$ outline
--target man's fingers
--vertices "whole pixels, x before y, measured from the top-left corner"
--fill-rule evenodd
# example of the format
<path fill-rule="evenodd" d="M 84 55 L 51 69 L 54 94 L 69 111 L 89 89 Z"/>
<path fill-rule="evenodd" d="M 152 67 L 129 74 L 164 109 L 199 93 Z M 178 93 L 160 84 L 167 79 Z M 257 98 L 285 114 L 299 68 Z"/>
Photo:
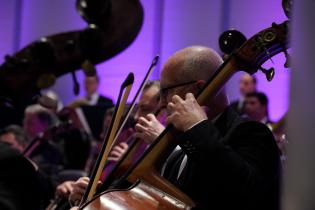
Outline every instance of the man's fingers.
<path fill-rule="evenodd" d="M 171 101 L 175 104 L 183 101 L 183 100 L 180 96 L 176 95 L 173 96 Z"/>
<path fill-rule="evenodd" d="M 148 125 L 149 123 L 149 122 L 146 118 L 142 117 L 140 117 L 138 121 L 138 124 L 144 125 Z"/>
<path fill-rule="evenodd" d="M 115 151 L 113 151 L 109 154 L 111 154 L 111 157 L 120 157 L 121 156 L 121 152 Z"/>
<path fill-rule="evenodd" d="M 74 194 L 83 195 L 85 191 L 85 189 L 81 188 L 74 188 L 73 192 Z"/>
<path fill-rule="evenodd" d="M 77 188 L 79 188 L 85 190 L 87 188 L 88 184 L 88 182 L 84 182 L 82 181 L 77 183 L 76 184 Z"/>
<path fill-rule="evenodd" d="M 194 100 L 195 100 L 195 98 L 193 94 L 191 93 L 187 93 L 185 97 L 185 99 Z"/>
<path fill-rule="evenodd" d="M 127 150 L 129 147 L 127 143 L 123 142 L 122 142 L 118 145 L 125 150 Z"/>
<path fill-rule="evenodd" d="M 120 153 L 124 153 L 125 149 L 119 146 L 115 146 L 112 151 L 113 153 L 114 151 Z"/>
<path fill-rule="evenodd" d="M 147 114 L 146 117 L 149 121 L 155 121 L 156 119 L 155 115 L 154 115 L 150 113 L 151 114 Z"/>
<path fill-rule="evenodd" d="M 71 192 L 73 190 L 73 186 L 74 182 L 69 181 L 67 182 L 66 182 L 64 186 L 66 191 L 69 192 Z"/>
<path fill-rule="evenodd" d="M 82 177 L 77 180 L 78 181 L 88 182 L 87 183 L 89 182 L 89 177 Z"/>
<path fill-rule="evenodd" d="M 119 159 L 120 158 L 114 157 L 108 157 L 108 161 L 112 161 L 117 162 Z"/>
<path fill-rule="evenodd" d="M 140 132 L 144 132 L 148 130 L 143 126 L 141 124 L 137 123 L 135 126 L 136 131 Z"/>
<path fill-rule="evenodd" d="M 167 109 L 169 113 L 172 113 L 175 107 L 175 104 L 171 102 L 167 104 Z"/>
<path fill-rule="evenodd" d="M 62 185 L 60 186 L 58 186 L 56 190 L 56 193 L 59 195 L 63 196 L 69 193 L 69 191 L 67 191 L 67 189 Z"/>

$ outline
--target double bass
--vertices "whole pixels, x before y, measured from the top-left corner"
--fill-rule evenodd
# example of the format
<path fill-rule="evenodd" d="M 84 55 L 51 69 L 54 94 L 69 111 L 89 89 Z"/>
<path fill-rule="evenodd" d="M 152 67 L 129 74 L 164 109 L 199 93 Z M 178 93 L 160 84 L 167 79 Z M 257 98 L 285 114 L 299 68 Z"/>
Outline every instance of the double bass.
<path fill-rule="evenodd" d="M 163 132 L 146 151 L 141 159 L 126 172 L 118 181 L 117 183 L 127 181 L 134 185 L 128 189 L 121 189 L 117 190 L 109 189 L 83 205 L 79 208 L 88 210 L 95 209 L 186 209 L 190 209 L 195 206 L 193 200 L 186 195 L 161 176 L 159 171 L 166 159 L 178 144 L 178 136 L 182 134 L 170 125 Z M 242 44 L 239 48 L 235 49 L 211 78 L 210 77 L 203 89 L 195 97 L 200 105 L 204 105 L 210 98 L 214 96 L 233 74 L 241 70 L 251 74 L 255 73 L 259 70 L 266 74 L 266 79 L 271 80 L 274 74 L 274 70 L 266 70 L 261 67 L 264 62 L 280 52 L 284 52 L 286 56 L 288 54 L 286 50 L 288 46 L 288 20 L 280 24 L 273 23 L 271 27 L 261 31 Z"/>
<path fill-rule="evenodd" d="M 81 68 L 82 64 L 88 61 L 95 65 L 111 58 L 123 51 L 134 41 L 140 31 L 143 21 L 143 9 L 139 0 L 76 0 L 76 7 L 80 14 L 88 24 L 86 28 L 79 30 L 46 36 L 39 39 L 31 43 L 13 55 L 5 55 L 5 61 L 0 67 L 0 113 L 2 117 L 12 120 L 6 124 L 16 123 L 20 123 L 25 107 L 35 102 L 40 94 L 40 90 L 47 88 L 52 86 L 57 78 L 68 73 L 72 74 L 74 85 L 73 90 L 76 95 L 79 91 L 79 85 L 75 75 L 75 71 Z M 0 121 L 0 126 L 3 126 Z"/>

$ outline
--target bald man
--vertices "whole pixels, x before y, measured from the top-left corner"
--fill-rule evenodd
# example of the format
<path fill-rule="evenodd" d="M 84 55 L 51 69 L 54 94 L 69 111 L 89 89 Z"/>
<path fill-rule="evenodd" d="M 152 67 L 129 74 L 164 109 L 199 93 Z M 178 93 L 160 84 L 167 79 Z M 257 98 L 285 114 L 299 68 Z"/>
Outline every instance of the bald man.
<path fill-rule="evenodd" d="M 278 172 L 279 166 L 279 153 L 272 134 L 266 126 L 258 122 L 244 120 L 231 108 L 224 88 L 214 97 L 209 99 L 205 107 L 201 107 L 197 102 L 194 96 L 205 84 L 208 79 L 218 68 L 222 62 L 220 56 L 211 49 L 199 46 L 193 46 L 176 52 L 165 64 L 162 71 L 160 80 L 161 84 L 161 95 L 160 106 L 167 108 L 168 113 L 167 122 L 173 124 L 178 130 L 183 132 L 180 143 L 181 149 L 173 153 L 169 158 L 164 172 L 164 176 L 194 200 L 196 204 L 196 209 L 247 209 L 278 209 L 279 176 Z M 151 126 L 143 123 L 142 127 Z"/>

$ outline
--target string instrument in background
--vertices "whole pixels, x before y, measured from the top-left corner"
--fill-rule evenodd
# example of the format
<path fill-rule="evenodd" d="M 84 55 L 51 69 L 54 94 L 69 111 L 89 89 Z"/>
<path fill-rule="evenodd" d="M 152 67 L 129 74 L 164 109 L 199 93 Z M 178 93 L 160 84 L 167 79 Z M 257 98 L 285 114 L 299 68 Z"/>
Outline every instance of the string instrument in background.
<path fill-rule="evenodd" d="M 128 209 L 132 210 L 139 209 L 189 209 L 195 206 L 194 202 L 186 195 L 165 179 L 160 174 L 160 170 L 167 158 L 179 142 L 181 133 L 175 129 L 170 124 L 146 151 L 139 161 L 134 165 L 120 178 L 115 186 L 120 189 L 122 183 L 129 182 L 132 186 L 127 189 L 121 189 L 117 190 L 111 189 L 104 192 L 79 208 L 84 210 L 99 209 Z M 199 104 L 203 105 L 216 94 L 225 83 L 238 71 L 244 71 L 250 74 L 253 74 L 260 70 L 264 73 L 269 81 L 274 77 L 274 70 L 267 70 L 262 68 L 262 64 L 276 54 L 283 52 L 288 56 L 287 50 L 288 38 L 288 20 L 280 24 L 273 23 L 271 27 L 261 31 L 246 41 L 238 48 L 233 50 L 225 61 L 212 77 L 209 79 L 204 87 L 196 97 Z"/>
<path fill-rule="evenodd" d="M 122 117 L 129 94 L 131 89 L 134 82 L 134 77 L 133 73 L 130 73 L 121 86 L 118 97 L 117 101 L 117 105 L 115 106 L 115 110 L 113 114 L 112 119 L 110 123 L 109 130 L 113 132 L 107 132 L 106 136 L 103 142 L 103 144 L 96 162 L 94 165 L 92 172 L 89 177 L 90 177 L 90 181 L 88 187 L 84 195 L 82 200 L 90 199 L 93 196 L 96 189 L 97 183 L 100 178 L 107 159 L 109 155 L 111 145 L 119 127 L 121 117 Z M 56 196 L 45 209 L 48 210 L 63 209 L 68 207 L 67 200 L 62 197 Z"/>
<path fill-rule="evenodd" d="M 118 114 L 121 106 L 124 106 L 124 103 L 126 103 L 126 99 L 120 103 L 121 93 L 122 95 L 122 90 L 126 87 L 126 89 L 130 88 L 129 82 L 125 82 L 132 79 L 127 79 L 122 85 L 118 99 L 112 119 L 100 152 L 91 174 L 89 184 L 87 188 L 81 201 L 81 205 L 82 204 L 90 200 L 95 195 L 96 189 L 97 184 L 100 179 L 101 175 L 99 174 L 103 174 L 105 166 L 105 171 L 111 173 L 111 169 L 113 165 L 115 169 L 120 163 L 120 162 L 114 164 L 108 161 L 107 159 L 109 151 L 111 151 L 114 146 L 118 144 L 122 134 L 127 127 L 126 127 L 129 117 L 134 110 L 133 109 L 148 80 L 148 79 L 157 63 L 159 58 L 158 54 L 153 60 L 142 82 L 131 103 L 122 123 L 120 123 L 122 114 Z M 128 145 L 133 144 L 134 140 L 133 136 L 131 134 L 125 141 Z M 120 126 L 119 130 L 117 125 Z M 127 86 L 124 84 L 129 84 Z M 115 128 L 114 130 L 110 128 Z M 127 91 L 124 92 L 127 93 Z"/>
<path fill-rule="evenodd" d="M 123 51 L 131 44 L 138 34 L 141 28 L 143 21 L 143 8 L 138 0 L 77 0 L 76 7 L 82 17 L 88 22 L 88 26 L 84 29 L 42 37 L 38 40 L 30 44 L 11 56 L 7 55 L 4 62 L 0 67 L 0 105 L 2 117 L 8 115 L 8 118 L 17 118 L 22 119 L 24 108 L 28 105 L 34 103 L 41 89 L 51 87 L 58 77 L 68 73 L 72 73 L 75 94 L 79 93 L 79 86 L 75 74 L 75 70 L 80 69 L 82 64 L 87 60 L 93 64 L 97 64 L 109 59 Z M 6 113 L 11 110 L 11 116 Z"/>
<path fill-rule="evenodd" d="M 285 114 L 276 122 L 272 123 L 269 125 L 268 126 L 272 132 L 274 136 L 277 143 L 279 149 L 281 153 L 281 158 L 282 160 L 286 160 L 286 147 L 289 142 L 288 141 L 285 129 L 286 124 L 287 120 L 287 114 Z"/>

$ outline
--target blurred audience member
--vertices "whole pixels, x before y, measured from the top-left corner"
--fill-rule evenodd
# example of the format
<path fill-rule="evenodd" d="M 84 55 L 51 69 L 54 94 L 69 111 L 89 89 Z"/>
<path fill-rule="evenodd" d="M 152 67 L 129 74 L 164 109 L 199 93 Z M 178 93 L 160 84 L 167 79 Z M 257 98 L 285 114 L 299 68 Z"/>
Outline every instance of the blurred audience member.
<path fill-rule="evenodd" d="M 1 130 L 0 131 L 0 141 L 8 143 L 10 145 L 21 152 L 23 152 L 23 151 L 30 142 L 30 141 L 23 129 L 23 128 L 17 125 L 10 125 Z"/>
<path fill-rule="evenodd" d="M 100 79 L 98 75 L 87 75 L 85 78 L 84 82 L 84 86 L 86 94 L 85 98 L 87 101 L 88 105 L 95 105 L 112 106 L 113 104 L 112 100 L 110 98 L 100 95 L 98 91 L 99 86 L 100 82 Z"/>
<path fill-rule="evenodd" d="M 257 81 L 255 76 L 252 76 L 246 73 L 242 74 L 239 81 L 239 85 L 240 99 L 236 101 L 232 102 L 230 106 L 240 115 L 244 114 L 244 101 L 247 94 L 251 93 L 256 92 L 257 88 Z"/>
<path fill-rule="evenodd" d="M 55 113 L 54 113 L 50 110 L 45 108 L 42 106 L 38 104 L 28 106 L 25 110 L 25 113 L 23 123 L 23 127 L 27 135 L 32 139 L 49 128 L 50 128 L 58 124 L 58 118 Z"/>
<path fill-rule="evenodd" d="M 57 93 L 51 90 L 47 90 L 49 91 L 44 92 L 40 98 L 39 97 L 38 103 L 44 107 L 51 110 L 52 111 L 56 113 L 57 113 L 62 110 L 63 106 L 63 104 L 59 97 Z"/>
<path fill-rule="evenodd" d="M 254 92 L 246 95 L 244 105 L 244 112 L 250 119 L 261 122 L 268 125 L 272 123 L 269 118 L 268 111 L 268 99 L 266 95 L 264 93 L 260 92 Z"/>

